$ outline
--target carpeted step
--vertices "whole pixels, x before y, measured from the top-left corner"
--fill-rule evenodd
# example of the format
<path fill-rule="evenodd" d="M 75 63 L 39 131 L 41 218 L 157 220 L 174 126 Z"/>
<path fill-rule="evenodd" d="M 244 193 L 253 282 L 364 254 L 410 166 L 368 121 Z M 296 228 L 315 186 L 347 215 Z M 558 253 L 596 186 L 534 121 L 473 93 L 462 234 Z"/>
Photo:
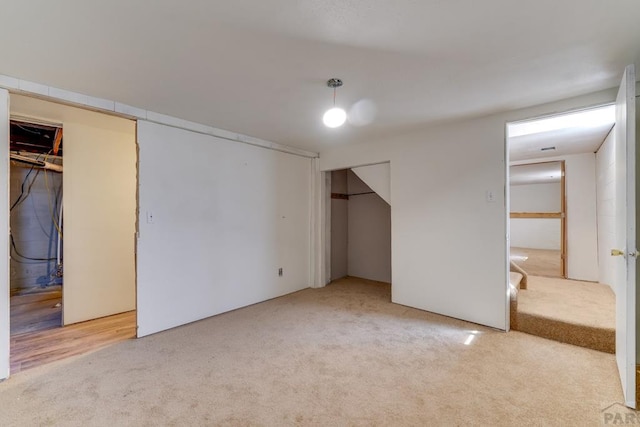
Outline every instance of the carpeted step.
<path fill-rule="evenodd" d="M 512 298 L 511 329 L 553 340 L 609 353 L 615 353 L 615 296 L 609 286 L 595 283 L 534 276 L 530 276 L 528 289 L 512 290 Z M 513 306 L 517 312 L 513 314 Z"/>
<path fill-rule="evenodd" d="M 519 312 L 517 315 L 516 325 L 513 329 L 530 334 L 553 340 L 596 350 L 608 353 L 615 354 L 615 329 L 573 323 L 526 313 Z"/>

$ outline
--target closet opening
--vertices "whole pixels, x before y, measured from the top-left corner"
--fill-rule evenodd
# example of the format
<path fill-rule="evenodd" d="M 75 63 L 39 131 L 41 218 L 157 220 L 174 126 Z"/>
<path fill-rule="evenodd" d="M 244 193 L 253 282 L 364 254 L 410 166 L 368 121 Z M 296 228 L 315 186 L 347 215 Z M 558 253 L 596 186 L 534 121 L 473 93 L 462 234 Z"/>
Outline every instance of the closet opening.
<path fill-rule="evenodd" d="M 137 194 L 137 166 L 136 121 L 17 94 L 10 96 L 9 139 L 9 199 L 5 205 L 9 216 L 10 279 L 6 289 L 9 295 L 10 375 L 68 357 L 82 354 L 137 335 L 135 253 Z"/>
<path fill-rule="evenodd" d="M 335 283 L 366 288 L 376 284 L 387 293 L 390 301 L 391 265 L 391 208 L 388 193 L 389 179 L 380 173 L 388 170 L 388 163 L 349 169 L 331 171 L 331 193 L 330 208 L 331 238 L 330 281 Z M 386 185 L 388 191 L 383 191 Z"/>

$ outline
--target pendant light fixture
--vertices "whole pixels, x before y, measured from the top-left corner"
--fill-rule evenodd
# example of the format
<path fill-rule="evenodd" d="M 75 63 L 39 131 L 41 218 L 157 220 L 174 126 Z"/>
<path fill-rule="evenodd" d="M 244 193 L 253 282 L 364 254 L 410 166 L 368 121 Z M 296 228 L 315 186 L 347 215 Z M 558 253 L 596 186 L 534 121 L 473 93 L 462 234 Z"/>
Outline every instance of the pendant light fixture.
<path fill-rule="evenodd" d="M 335 128 L 340 126 L 344 124 L 346 120 L 346 114 L 345 110 L 336 106 L 336 89 L 344 84 L 340 79 L 334 78 L 327 80 L 327 86 L 333 89 L 333 108 L 327 110 L 323 116 L 323 122 L 327 127 L 331 128 Z"/>

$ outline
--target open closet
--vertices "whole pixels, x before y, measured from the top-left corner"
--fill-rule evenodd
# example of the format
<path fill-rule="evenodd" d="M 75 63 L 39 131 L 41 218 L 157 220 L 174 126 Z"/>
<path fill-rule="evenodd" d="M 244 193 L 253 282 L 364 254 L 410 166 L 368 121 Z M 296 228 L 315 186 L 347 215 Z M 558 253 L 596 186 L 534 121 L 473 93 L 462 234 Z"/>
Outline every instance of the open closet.
<path fill-rule="evenodd" d="M 10 96 L 9 147 L 9 199 L 7 208 L 10 225 L 10 369 L 14 373 L 55 360 L 85 352 L 118 340 L 134 337 L 136 333 L 136 298 L 135 253 L 137 170 L 136 123 L 132 120 L 16 94 Z"/>

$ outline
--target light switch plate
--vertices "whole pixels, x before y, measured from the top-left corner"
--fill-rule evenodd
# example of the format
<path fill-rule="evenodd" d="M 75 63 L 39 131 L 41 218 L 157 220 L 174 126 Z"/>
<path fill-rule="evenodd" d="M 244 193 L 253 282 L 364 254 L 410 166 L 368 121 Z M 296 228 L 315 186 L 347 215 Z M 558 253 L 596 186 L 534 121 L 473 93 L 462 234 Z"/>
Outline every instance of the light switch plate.
<path fill-rule="evenodd" d="M 492 190 L 487 190 L 486 193 L 486 201 L 490 203 L 492 203 L 496 201 L 496 196 L 494 191 Z"/>

